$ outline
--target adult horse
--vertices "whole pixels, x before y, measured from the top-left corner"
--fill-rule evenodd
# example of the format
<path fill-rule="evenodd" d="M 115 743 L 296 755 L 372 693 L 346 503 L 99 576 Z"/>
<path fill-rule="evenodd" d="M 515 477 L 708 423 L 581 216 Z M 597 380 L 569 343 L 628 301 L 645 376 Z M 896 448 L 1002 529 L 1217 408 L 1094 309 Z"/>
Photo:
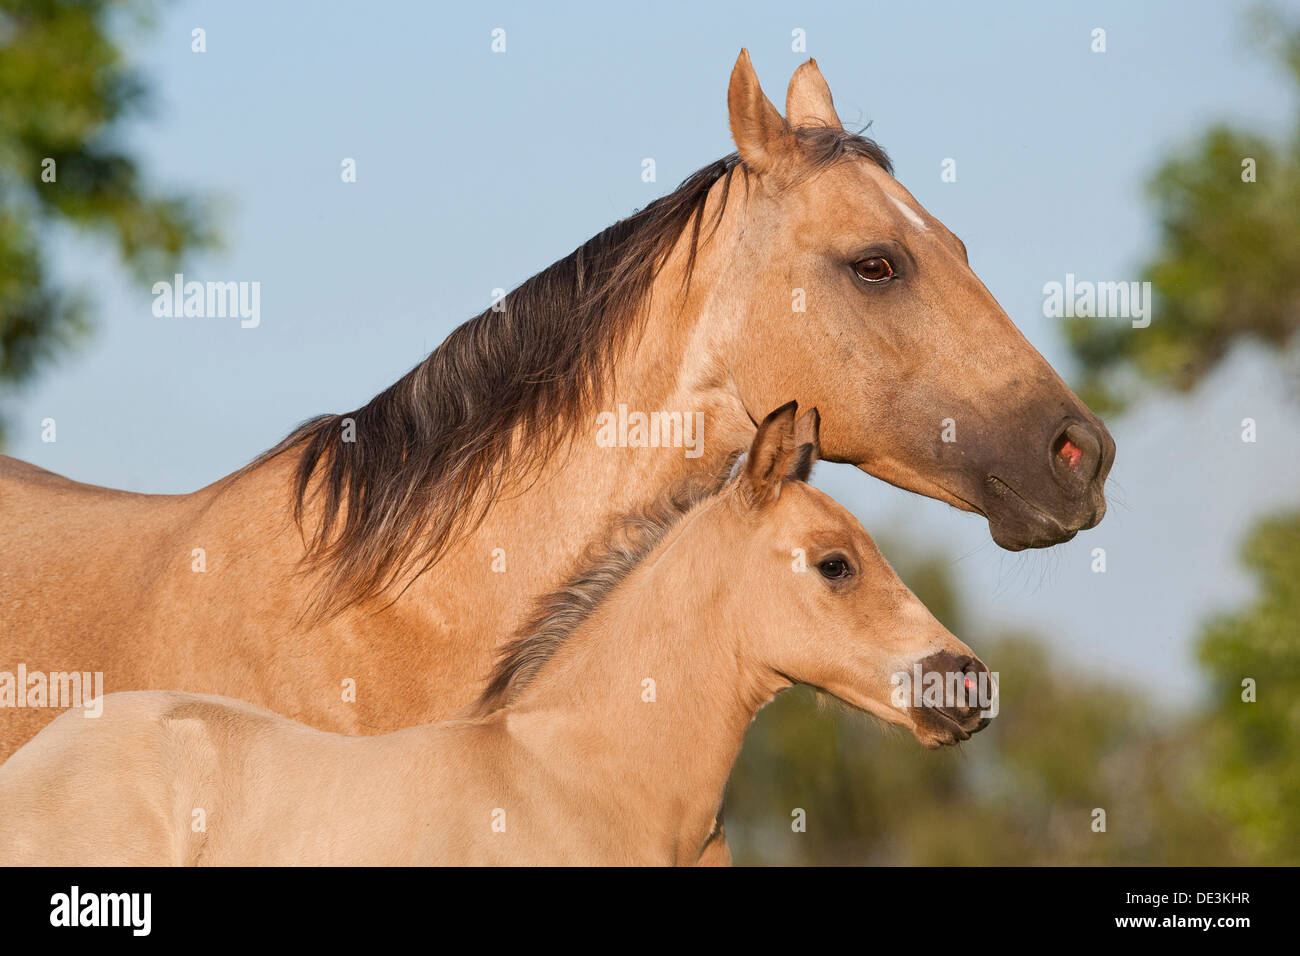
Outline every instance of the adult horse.
<path fill-rule="evenodd" d="M 606 521 L 648 503 L 665 483 L 694 471 L 715 471 L 734 450 L 747 447 L 764 412 L 792 399 L 822 409 L 822 456 L 986 517 L 996 542 L 1011 549 L 1052 545 L 1100 521 L 1114 445 L 1105 429 L 1023 337 L 968 266 L 964 246 L 893 178 L 888 158 L 873 142 L 843 130 L 824 79 L 811 59 L 797 70 L 789 86 L 785 120 L 765 96 L 743 50 L 727 90 L 735 153 L 698 171 L 672 193 L 601 233 L 459 328 L 409 374 L 357 411 L 310 421 L 250 466 L 190 495 L 149 497 L 85 485 L 9 459 L 0 468 L 0 665 L 28 671 L 99 671 L 106 690 L 169 689 L 233 696 L 325 730 L 369 734 L 441 720 L 471 704 L 492 668 L 496 646 L 483 635 L 509 635 L 534 597 L 560 582 Z M 7 755 L 59 712 L 51 707 L 11 707 L 0 705 L 0 757 Z"/>

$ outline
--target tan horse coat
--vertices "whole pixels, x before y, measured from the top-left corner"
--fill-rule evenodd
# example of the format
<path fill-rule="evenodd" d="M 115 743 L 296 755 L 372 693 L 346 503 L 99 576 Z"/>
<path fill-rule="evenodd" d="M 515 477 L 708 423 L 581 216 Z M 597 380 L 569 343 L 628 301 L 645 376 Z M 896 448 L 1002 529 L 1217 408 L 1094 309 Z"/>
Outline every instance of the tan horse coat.
<path fill-rule="evenodd" d="M 693 864 L 710 838 L 729 772 L 756 711 L 791 682 L 807 682 L 912 732 L 929 747 L 961 741 L 988 722 L 973 708 L 897 706 L 890 675 L 911 672 L 914 663 L 987 673 L 966 646 L 949 634 L 902 585 L 851 514 L 803 482 L 816 454 L 816 413 L 796 421 L 793 403 L 768 416 L 736 478 L 712 494 L 695 492 L 627 523 L 611 548 L 547 602 L 529 630 L 511 646 L 477 715 L 371 738 L 321 732 L 234 699 L 169 692 L 111 693 L 98 720 L 65 713 L 0 768 L 0 862 L 12 864 Z M 790 560 L 797 548 L 807 556 L 803 571 Z"/>
<path fill-rule="evenodd" d="M 330 562 L 305 563 L 307 539 L 324 516 L 319 498 L 309 496 L 301 527 L 293 521 L 292 483 L 304 450 L 298 445 L 190 495 L 142 496 L 85 485 L 9 459 L 0 460 L 0 669 L 101 671 L 108 691 L 164 688 L 232 696 L 328 731 L 374 734 L 448 718 L 475 700 L 496 653 L 536 596 L 560 583 L 615 516 L 645 505 L 666 482 L 690 473 L 712 473 L 749 440 L 763 411 L 793 396 L 824 411 L 823 454 L 909 489 L 985 515 L 996 538 L 1009 548 L 1050 544 L 1100 520 L 1114 443 L 1021 335 L 966 264 L 964 247 L 872 158 L 874 148 L 842 131 L 824 81 L 810 60 L 791 81 L 785 122 L 763 94 L 746 54 L 741 54 L 729 90 L 730 121 L 740 158 L 704 194 L 697 247 L 689 227 L 667 249 L 633 333 L 607 356 L 612 364 L 592 385 L 596 404 L 571 403 L 572 419 L 529 476 L 507 475 L 481 523 L 450 538 L 433 568 L 374 599 L 345 603 L 331 617 L 304 616 Z M 681 448 L 601 447 L 593 439 L 595 414 L 620 406 L 701 414 L 706 428 L 701 457 L 687 458 Z M 58 710 L 0 707 L 0 759 L 32 737 Z M 497 323 L 559 320 L 507 314 L 482 318 L 480 366 L 491 372 Z M 422 533 L 416 525 L 361 542 L 376 553 L 399 550 Z M 431 513 L 459 505 L 413 487 L 411 496 Z M 438 453 L 452 456 L 476 437 L 471 423 Z M 506 435 L 507 444 L 533 448 L 537 436 L 524 428 Z M 462 395 L 464 383 L 449 379 L 433 382 L 450 401 Z M 958 443 L 939 440 L 947 416 L 958 420 Z M 897 269 L 892 281 L 870 279 L 879 259 Z M 409 444 L 388 451 L 397 460 L 419 449 Z M 478 409 L 493 402 L 489 392 L 474 396 Z M 807 311 L 791 311 L 797 289 Z M 417 388 L 407 413 L 421 413 Z M 194 570 L 199 548 L 207 570 Z"/>

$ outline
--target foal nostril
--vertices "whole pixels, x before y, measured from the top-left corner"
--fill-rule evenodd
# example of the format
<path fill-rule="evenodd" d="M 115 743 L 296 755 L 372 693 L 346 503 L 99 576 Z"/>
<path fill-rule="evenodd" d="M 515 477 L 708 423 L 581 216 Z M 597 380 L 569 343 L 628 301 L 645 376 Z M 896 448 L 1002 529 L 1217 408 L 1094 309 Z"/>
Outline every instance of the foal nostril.
<path fill-rule="evenodd" d="M 961 689 L 958 697 L 951 706 L 951 712 L 963 719 L 970 718 L 983 710 L 992 691 L 991 676 L 981 661 L 972 657 L 966 656 L 960 658 Z"/>
<path fill-rule="evenodd" d="M 971 722 L 991 706 L 996 690 L 991 674 L 981 660 L 969 655 L 956 655 L 944 650 L 931 655 L 919 663 L 925 674 L 923 681 L 931 680 L 930 675 L 938 675 L 943 689 L 942 702 L 926 703 L 955 721 L 970 734 L 988 725 L 988 718 L 982 718 L 976 727 Z"/>

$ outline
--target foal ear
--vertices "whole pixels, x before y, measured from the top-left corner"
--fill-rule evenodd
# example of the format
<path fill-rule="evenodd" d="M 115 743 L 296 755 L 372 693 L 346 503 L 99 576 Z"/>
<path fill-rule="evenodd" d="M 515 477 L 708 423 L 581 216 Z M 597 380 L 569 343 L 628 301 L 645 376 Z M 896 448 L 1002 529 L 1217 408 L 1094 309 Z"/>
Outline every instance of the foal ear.
<path fill-rule="evenodd" d="M 788 480 L 807 482 L 814 464 L 820 457 L 820 443 L 819 439 L 820 417 L 818 409 L 814 406 L 796 420 L 794 428 L 794 454 L 786 474 Z"/>
<path fill-rule="evenodd" d="M 811 58 L 796 69 L 788 87 L 786 102 L 786 119 L 789 127 L 823 127 L 842 128 L 842 123 L 835 109 L 830 89 L 819 69 L 815 59 Z"/>
<path fill-rule="evenodd" d="M 792 401 L 771 412 L 759 426 L 743 467 L 742 478 L 754 502 L 763 503 L 778 497 L 781 484 L 786 481 L 806 481 L 819 454 L 818 433 L 820 416 L 815 408 L 797 418 L 797 402 Z"/>
<path fill-rule="evenodd" d="M 731 74 L 728 92 L 729 121 L 732 136 L 744 164 L 760 176 L 775 169 L 791 146 L 788 126 L 775 107 L 762 91 L 747 50 L 742 49 Z"/>

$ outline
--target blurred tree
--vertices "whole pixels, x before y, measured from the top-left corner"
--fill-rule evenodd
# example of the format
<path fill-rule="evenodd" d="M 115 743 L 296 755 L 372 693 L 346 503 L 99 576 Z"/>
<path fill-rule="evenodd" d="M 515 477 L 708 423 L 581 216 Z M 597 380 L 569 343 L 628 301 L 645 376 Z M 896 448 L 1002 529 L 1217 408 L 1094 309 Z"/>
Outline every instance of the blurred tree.
<path fill-rule="evenodd" d="M 1263 521 L 1250 533 L 1242 552 L 1243 562 L 1258 578 L 1259 596 L 1249 608 L 1216 619 L 1207 626 L 1200 643 L 1200 659 L 1213 678 L 1214 706 L 1203 727 L 1209 802 L 1235 824 L 1237 838 L 1252 858 L 1262 862 L 1296 864 L 1300 856 L 1300 624 L 1300 511 Z M 1245 680 L 1254 681 L 1253 702 L 1246 700 Z"/>
<path fill-rule="evenodd" d="M 1190 149 L 1160 166 L 1150 184 L 1160 223 L 1161 243 L 1144 271 L 1158 297 L 1156 318 L 1148 329 L 1134 330 L 1097 320 L 1077 320 L 1068 327 L 1071 345 L 1085 372 L 1084 394 L 1102 406 L 1121 407 L 1138 382 L 1184 392 L 1196 387 L 1237 342 L 1256 341 L 1281 353 L 1293 340 L 1300 318 L 1300 130 L 1299 121 L 1288 138 L 1277 142 L 1223 125 L 1212 126 Z M 1255 862 L 1297 863 L 1300 854 L 1300 640 L 1300 512 L 1264 519 L 1249 534 L 1241 558 L 1258 580 L 1259 596 L 1251 606 L 1209 622 L 1198 642 L 1199 657 L 1211 680 L 1213 704 L 1198 726 L 1187 730 L 1201 754 L 1194 766 L 1194 793 L 1230 824 L 1229 854 Z M 1293 83 L 1300 84 L 1300 21 L 1286 19 L 1276 6 L 1261 6 L 1253 13 L 1257 37 L 1285 66 Z M 1258 682 L 1258 701 L 1243 701 L 1243 679 Z M 1247 159 L 1254 160 L 1254 182 L 1247 173 Z M 1114 388 L 1127 375 L 1127 390 Z"/>
<path fill-rule="evenodd" d="M 147 23 L 152 4 L 134 0 L 0 0 L 0 387 L 20 385 L 89 330 L 86 296 L 52 279 L 45 244 L 60 223 L 113 242 L 123 263 L 139 278 L 148 279 L 172 272 L 185 252 L 214 242 L 202 207 L 191 198 L 157 195 L 144 186 L 136 161 L 119 145 L 125 122 L 142 111 L 147 99 L 142 81 L 126 64 L 113 35 L 129 13 L 139 26 Z"/>
<path fill-rule="evenodd" d="M 1254 340 L 1274 349 L 1288 345 L 1300 321 L 1300 230 L 1295 219 L 1300 208 L 1300 120 L 1286 139 L 1276 141 L 1222 124 L 1212 126 L 1182 153 L 1161 164 L 1147 185 L 1159 226 L 1158 249 L 1142 270 L 1142 279 L 1152 282 L 1156 311 L 1150 326 L 1139 330 L 1105 317 L 1067 319 L 1066 335 L 1083 373 L 1079 394 L 1100 412 L 1117 412 L 1131 399 L 1138 380 L 1181 392 L 1196 387 L 1238 341 Z M 1300 84 L 1300 25 L 1288 23 L 1271 7 L 1256 10 L 1256 30 L 1285 66 L 1293 84 Z"/>

